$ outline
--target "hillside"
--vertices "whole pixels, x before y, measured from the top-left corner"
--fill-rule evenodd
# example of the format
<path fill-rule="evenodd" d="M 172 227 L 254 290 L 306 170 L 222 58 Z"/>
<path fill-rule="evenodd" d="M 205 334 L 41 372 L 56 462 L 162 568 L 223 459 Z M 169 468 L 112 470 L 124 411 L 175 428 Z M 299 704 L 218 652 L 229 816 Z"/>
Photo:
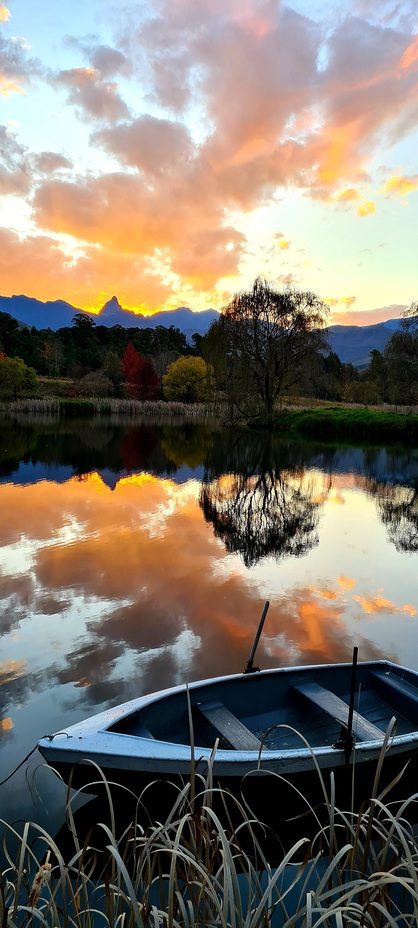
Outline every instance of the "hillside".
<path fill-rule="evenodd" d="M 398 318 L 386 322 L 367 326 L 354 326 L 334 325 L 327 328 L 329 348 L 337 354 L 342 362 L 352 364 L 358 368 L 364 368 L 370 363 L 370 352 L 375 349 L 383 353 L 387 343 L 401 322 Z"/>

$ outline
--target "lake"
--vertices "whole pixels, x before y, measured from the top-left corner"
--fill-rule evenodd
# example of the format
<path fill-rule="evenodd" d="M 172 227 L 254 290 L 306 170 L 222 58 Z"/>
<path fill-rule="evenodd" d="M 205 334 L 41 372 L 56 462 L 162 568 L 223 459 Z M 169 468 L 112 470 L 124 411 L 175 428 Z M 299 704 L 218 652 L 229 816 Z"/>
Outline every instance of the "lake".
<path fill-rule="evenodd" d="M 22 419 L 0 421 L 0 780 L 7 776 L 34 747 L 41 736 L 122 701 L 178 683 L 245 669 L 265 600 L 271 603 L 255 662 L 260 668 L 351 660 L 353 645 L 359 646 L 359 659 L 388 658 L 418 670 L 418 451 L 360 448 L 290 442 L 274 435 L 243 435 L 206 422 Z M 63 815 L 64 790 L 36 752 L 0 790 L 0 819 L 31 818 L 54 831 Z"/>

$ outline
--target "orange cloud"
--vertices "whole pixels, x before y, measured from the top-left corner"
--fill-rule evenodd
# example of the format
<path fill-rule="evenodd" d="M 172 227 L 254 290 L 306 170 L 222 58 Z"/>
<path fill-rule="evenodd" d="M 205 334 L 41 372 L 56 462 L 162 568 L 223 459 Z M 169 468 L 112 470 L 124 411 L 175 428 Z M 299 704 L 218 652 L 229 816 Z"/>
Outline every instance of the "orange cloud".
<path fill-rule="evenodd" d="M 383 192 L 387 194 L 396 194 L 394 195 L 404 196 L 418 189 L 418 174 L 410 176 L 400 175 L 394 175 L 386 181 L 383 188 Z"/>
<path fill-rule="evenodd" d="M 414 63 L 418 61 L 418 34 L 405 51 L 402 56 L 400 62 L 401 67 L 404 69 L 410 68 Z"/>
<path fill-rule="evenodd" d="M 290 242 L 284 238 L 280 238 L 277 243 L 279 248 L 282 250 L 288 250 L 290 246 Z"/>
<path fill-rule="evenodd" d="M 339 313 L 334 316 L 333 322 L 346 325 L 371 325 L 386 321 L 395 318 L 400 318 L 407 306 L 403 304 L 392 304 L 392 305 L 381 307 L 375 309 L 363 311 L 356 310 Z"/>
<path fill-rule="evenodd" d="M 340 191 L 334 195 L 333 199 L 338 202 L 348 202 L 359 199 L 359 194 L 356 188 L 350 187 L 351 188 L 346 188 Z"/>
<path fill-rule="evenodd" d="M 363 217 L 375 213 L 376 209 L 375 204 L 371 201 L 365 201 L 359 205 L 357 212 L 359 216 Z"/>

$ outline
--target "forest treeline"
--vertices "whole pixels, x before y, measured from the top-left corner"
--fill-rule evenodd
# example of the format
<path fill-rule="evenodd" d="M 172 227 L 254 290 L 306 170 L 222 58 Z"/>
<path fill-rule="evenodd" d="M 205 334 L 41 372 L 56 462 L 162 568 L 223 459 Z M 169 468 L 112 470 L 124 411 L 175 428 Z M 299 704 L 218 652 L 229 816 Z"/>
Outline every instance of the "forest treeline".
<path fill-rule="evenodd" d="M 0 312 L 0 396 L 11 397 L 32 392 L 39 378 L 70 381 L 66 390 L 75 395 L 131 395 L 141 399 L 167 398 L 192 402 L 206 400 L 215 392 L 229 398 L 237 416 L 242 405 L 245 416 L 261 412 L 265 419 L 270 419 L 276 402 L 282 395 L 348 403 L 413 405 L 418 403 L 418 318 L 409 312 L 382 352 L 371 350 L 369 365 L 362 370 L 341 361 L 336 353 L 331 351 L 324 335 L 324 304 L 313 294 L 297 291 L 278 293 L 258 277 L 251 291 L 237 295 L 204 337 L 196 333 L 189 344 L 184 334 L 174 326 L 125 329 L 121 326 L 105 327 L 81 313 L 75 314 L 72 325 L 55 331 L 24 326 L 7 313 Z"/>

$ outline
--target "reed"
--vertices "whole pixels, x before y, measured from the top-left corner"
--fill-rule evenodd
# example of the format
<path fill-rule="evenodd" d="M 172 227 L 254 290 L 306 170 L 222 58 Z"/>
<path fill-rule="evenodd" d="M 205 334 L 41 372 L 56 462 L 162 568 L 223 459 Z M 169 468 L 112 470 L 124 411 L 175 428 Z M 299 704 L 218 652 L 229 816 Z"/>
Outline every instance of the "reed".
<path fill-rule="evenodd" d="M 33 415 L 37 416 L 42 415 L 50 417 L 83 415 L 92 416 L 109 416 L 116 420 L 120 417 L 132 419 L 143 417 L 186 418 L 200 419 L 213 418 L 217 411 L 217 407 L 212 404 L 190 404 L 179 402 L 169 402 L 161 400 L 153 401 L 142 401 L 131 399 L 103 398 L 96 398 L 84 399 L 76 397 L 72 398 L 51 398 L 40 398 L 22 399 L 7 403 L 0 403 L 0 411 L 17 418 Z"/>
<path fill-rule="evenodd" d="M 67 826 L 72 845 L 65 856 L 56 842 L 40 825 L 25 823 L 21 831 L 8 824 L 5 848 L 7 865 L 0 879 L 0 923 L 3 928 L 31 928 L 35 925 L 68 928 L 90 928 L 94 926 L 188 928 L 258 928 L 269 925 L 290 928 L 361 926 L 404 928 L 418 925 L 418 841 L 410 822 L 415 820 L 418 795 L 396 804 L 387 801 L 388 791 L 379 795 L 376 790 L 356 813 L 338 808 L 332 781 L 330 795 L 324 794 L 325 817 L 321 825 L 317 810 L 310 810 L 318 828 L 299 838 L 271 865 L 271 838 L 280 839 L 254 818 L 244 800 L 214 787 L 210 769 L 205 778 L 193 771 L 190 782 L 173 787 L 175 798 L 168 813 L 157 820 L 147 820 L 147 790 L 137 798 L 129 790 L 123 790 L 123 806 L 130 800 L 134 811 L 129 825 L 120 829 L 113 789 L 98 769 L 96 773 L 108 800 L 107 819 L 78 834 L 73 807 L 77 794 L 67 802 Z M 280 804 L 280 777 L 277 777 L 277 800 Z M 8 849 L 10 842 L 19 844 L 12 854 Z"/>

